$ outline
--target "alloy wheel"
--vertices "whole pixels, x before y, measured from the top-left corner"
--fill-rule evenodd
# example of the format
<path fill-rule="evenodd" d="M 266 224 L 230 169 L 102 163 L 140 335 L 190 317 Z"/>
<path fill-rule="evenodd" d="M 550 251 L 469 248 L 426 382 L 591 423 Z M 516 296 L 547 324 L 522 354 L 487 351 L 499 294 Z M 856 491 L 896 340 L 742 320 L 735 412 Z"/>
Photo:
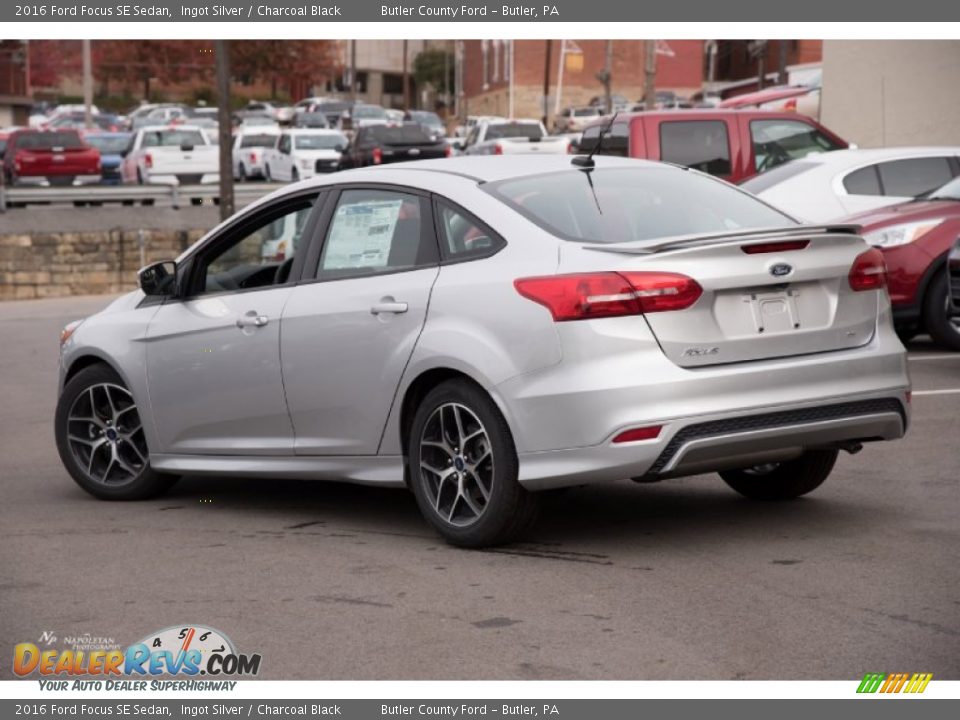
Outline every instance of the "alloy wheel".
<path fill-rule="evenodd" d="M 77 396 L 70 408 L 67 420 L 67 441 L 73 459 L 91 480 L 104 485 L 121 485 L 136 478 L 146 468 L 148 453 L 141 421 L 131 394 L 123 387 L 108 382 L 90 386 Z"/>
<path fill-rule="evenodd" d="M 419 454 L 420 482 L 434 511 L 445 522 L 458 527 L 466 527 L 474 524 L 482 517 L 489 504 L 494 482 L 494 463 L 490 438 L 481 421 L 467 406 L 457 403 L 445 403 L 437 408 L 429 417 L 421 434 Z"/>

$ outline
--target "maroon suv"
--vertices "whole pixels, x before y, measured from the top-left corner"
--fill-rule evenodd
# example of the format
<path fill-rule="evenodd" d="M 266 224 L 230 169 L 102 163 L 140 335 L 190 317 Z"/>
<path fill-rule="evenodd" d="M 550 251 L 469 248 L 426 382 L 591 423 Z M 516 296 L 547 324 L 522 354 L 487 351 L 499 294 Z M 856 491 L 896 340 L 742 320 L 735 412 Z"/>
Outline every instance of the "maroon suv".
<path fill-rule="evenodd" d="M 888 287 L 893 305 L 895 326 L 905 341 L 921 332 L 928 332 L 935 341 L 945 347 L 960 351 L 960 318 L 955 315 L 950 304 L 947 259 L 951 249 L 960 236 L 960 176 L 937 190 L 908 202 L 861 213 L 848 217 L 844 221 L 862 225 L 865 239 L 883 251 L 888 269 Z"/>

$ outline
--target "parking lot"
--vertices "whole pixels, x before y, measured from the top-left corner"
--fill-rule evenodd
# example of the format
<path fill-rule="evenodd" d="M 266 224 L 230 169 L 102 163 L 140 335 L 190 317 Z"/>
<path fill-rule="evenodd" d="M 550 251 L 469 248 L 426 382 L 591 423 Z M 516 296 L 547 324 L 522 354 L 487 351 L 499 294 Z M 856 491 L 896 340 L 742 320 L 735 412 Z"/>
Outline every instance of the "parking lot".
<path fill-rule="evenodd" d="M 241 652 L 263 654 L 262 677 L 275 679 L 855 679 L 867 672 L 926 671 L 941 679 L 960 679 L 960 569 L 956 560 L 960 541 L 960 354 L 946 354 L 921 337 L 910 349 L 915 419 L 906 439 L 842 456 L 830 481 L 810 497 L 787 504 L 754 504 L 734 494 L 714 475 L 639 486 L 630 482 L 572 490 L 549 500 L 542 520 L 524 543 L 482 552 L 449 548 L 426 526 L 407 492 L 327 483 L 187 478 L 162 498 L 142 503 L 104 503 L 77 488 L 60 465 L 53 439 L 58 332 L 66 322 L 101 308 L 107 297 L 69 298 L 0 304 L 3 369 L 0 420 L 0 561 L 0 634 L 8 644 L 37 641 L 42 634 L 110 636 L 123 645 L 169 625 L 200 622 L 225 632 Z M 11 664 L 3 662 L 0 677 L 10 678 Z"/>

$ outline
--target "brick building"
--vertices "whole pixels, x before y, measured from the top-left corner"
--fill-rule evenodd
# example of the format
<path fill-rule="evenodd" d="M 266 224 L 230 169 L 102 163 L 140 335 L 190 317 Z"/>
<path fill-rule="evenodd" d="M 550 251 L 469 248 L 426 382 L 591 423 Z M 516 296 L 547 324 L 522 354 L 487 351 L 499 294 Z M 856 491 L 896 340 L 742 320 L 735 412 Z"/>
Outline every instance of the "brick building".
<path fill-rule="evenodd" d="M 607 40 L 567 40 L 567 47 L 574 49 L 561 59 L 561 40 L 514 40 L 513 92 L 514 117 L 541 117 L 544 110 L 545 72 L 549 72 L 548 114 L 552 116 L 556 104 L 561 61 L 563 65 L 562 87 L 560 91 L 560 106 L 587 104 L 592 97 L 603 95 L 603 87 L 596 75 L 605 67 Z M 470 115 L 507 115 L 509 111 L 510 61 L 510 40 L 467 40 L 463 42 L 463 110 Z M 661 54 L 657 56 L 657 90 L 674 90 L 684 96 L 701 89 L 704 77 L 704 41 L 672 40 L 660 43 Z M 631 101 L 641 101 L 644 91 L 645 40 L 613 40 L 612 45 L 612 93 L 622 95 Z M 549 52 L 549 69 L 545 66 Z"/>

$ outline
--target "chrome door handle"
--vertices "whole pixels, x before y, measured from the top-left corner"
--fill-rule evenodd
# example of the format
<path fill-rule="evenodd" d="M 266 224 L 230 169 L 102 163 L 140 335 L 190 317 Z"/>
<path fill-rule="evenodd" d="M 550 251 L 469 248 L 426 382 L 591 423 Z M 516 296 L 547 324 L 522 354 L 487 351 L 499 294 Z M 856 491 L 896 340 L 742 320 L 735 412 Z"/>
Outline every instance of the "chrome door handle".
<path fill-rule="evenodd" d="M 371 307 L 371 314 L 378 315 L 382 313 L 389 313 L 398 314 L 408 312 L 408 304 L 404 302 L 384 301 L 376 304 Z"/>
<path fill-rule="evenodd" d="M 236 324 L 238 328 L 253 327 L 262 327 L 268 324 L 269 318 L 264 315 L 259 315 L 254 311 L 249 311 L 243 317 L 236 319 Z"/>

